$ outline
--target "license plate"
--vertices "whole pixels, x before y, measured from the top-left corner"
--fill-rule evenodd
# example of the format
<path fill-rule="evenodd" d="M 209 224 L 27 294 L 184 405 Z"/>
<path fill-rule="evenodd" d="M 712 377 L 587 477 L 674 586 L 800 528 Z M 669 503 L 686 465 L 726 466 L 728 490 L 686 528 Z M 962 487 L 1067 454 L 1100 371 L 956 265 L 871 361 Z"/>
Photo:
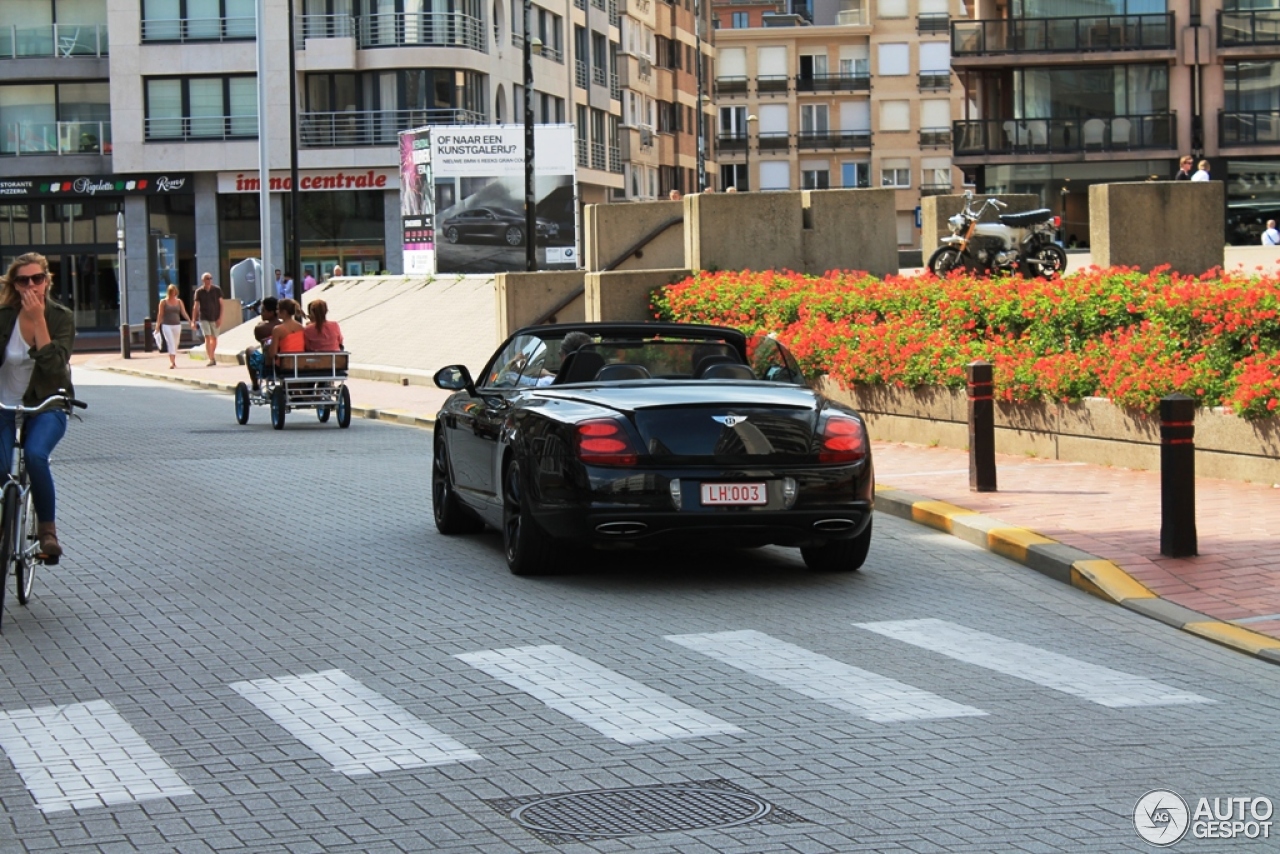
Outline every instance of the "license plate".
<path fill-rule="evenodd" d="M 763 481 L 756 483 L 701 483 L 701 505 L 763 505 L 768 503 L 766 485 Z"/>

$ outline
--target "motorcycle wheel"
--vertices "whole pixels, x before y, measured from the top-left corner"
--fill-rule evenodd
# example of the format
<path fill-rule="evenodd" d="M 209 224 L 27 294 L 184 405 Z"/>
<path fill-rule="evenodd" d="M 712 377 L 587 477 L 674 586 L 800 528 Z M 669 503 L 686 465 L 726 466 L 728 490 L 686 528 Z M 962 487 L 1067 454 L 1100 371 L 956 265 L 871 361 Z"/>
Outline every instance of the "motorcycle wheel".
<path fill-rule="evenodd" d="M 1055 244 L 1046 244 L 1034 251 L 1029 259 L 1030 272 L 1044 278 L 1052 278 L 1063 273 L 1067 264 L 1066 252 L 1059 246 Z"/>
<path fill-rule="evenodd" d="M 965 266 L 963 253 L 954 247 L 944 246 L 936 250 L 929 259 L 927 269 L 939 278 L 944 277 L 954 270 Z"/>

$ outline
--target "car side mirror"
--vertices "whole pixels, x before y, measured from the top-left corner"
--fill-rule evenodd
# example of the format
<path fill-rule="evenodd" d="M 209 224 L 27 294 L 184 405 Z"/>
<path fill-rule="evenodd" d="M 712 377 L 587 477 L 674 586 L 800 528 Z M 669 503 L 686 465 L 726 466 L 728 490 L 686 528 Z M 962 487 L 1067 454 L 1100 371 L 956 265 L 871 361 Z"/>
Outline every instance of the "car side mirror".
<path fill-rule="evenodd" d="M 444 390 L 456 391 L 465 390 L 472 396 L 476 396 L 476 389 L 472 378 L 467 368 L 462 365 L 452 365 L 441 369 L 434 375 L 433 380 L 437 387 Z"/>

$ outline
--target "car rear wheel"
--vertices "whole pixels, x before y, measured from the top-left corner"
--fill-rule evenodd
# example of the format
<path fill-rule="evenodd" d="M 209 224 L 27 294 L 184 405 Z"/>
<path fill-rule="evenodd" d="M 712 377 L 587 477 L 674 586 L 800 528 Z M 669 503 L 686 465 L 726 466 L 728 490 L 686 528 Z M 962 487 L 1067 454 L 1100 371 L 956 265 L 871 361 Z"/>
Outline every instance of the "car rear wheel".
<path fill-rule="evenodd" d="M 445 232 L 445 238 L 448 243 L 455 244 L 459 242 L 459 230 L 455 227 L 448 227 Z"/>
<path fill-rule="evenodd" d="M 522 229 L 516 226 L 509 226 L 504 233 L 504 238 L 506 243 L 511 246 L 518 246 L 523 244 L 524 240 L 524 233 Z"/>
<path fill-rule="evenodd" d="M 818 572 L 845 572 L 858 570 L 866 561 L 872 537 L 872 523 L 869 519 L 866 529 L 858 536 L 852 539 L 832 541 L 823 546 L 800 549 L 802 556 L 809 569 Z"/>
<path fill-rule="evenodd" d="M 445 444 L 442 438 L 437 438 L 434 443 L 432 482 L 433 514 L 438 531 L 442 534 L 447 535 L 479 533 L 484 527 L 483 522 L 464 507 L 453 488 Z"/>
<path fill-rule="evenodd" d="M 520 463 L 513 459 L 507 467 L 503 479 L 503 537 L 504 551 L 510 571 L 517 576 L 549 575 L 558 571 L 557 559 L 559 551 L 555 542 L 539 525 L 533 518 L 529 508 L 529 500 Z"/>

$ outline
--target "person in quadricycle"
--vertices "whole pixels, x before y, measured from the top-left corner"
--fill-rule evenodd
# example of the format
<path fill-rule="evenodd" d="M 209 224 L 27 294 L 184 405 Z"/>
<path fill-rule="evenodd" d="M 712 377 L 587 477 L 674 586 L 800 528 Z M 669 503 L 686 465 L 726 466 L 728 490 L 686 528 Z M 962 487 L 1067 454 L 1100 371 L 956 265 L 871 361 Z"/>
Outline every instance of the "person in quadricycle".
<path fill-rule="evenodd" d="M 75 333 L 74 313 L 48 295 L 53 280 L 46 257 L 33 252 L 15 257 L 0 284 L 0 338 L 4 343 L 0 355 L 0 403 L 10 406 L 23 405 L 33 406 L 60 392 L 74 395 L 69 361 Z M 50 455 L 67 430 L 67 411 L 56 408 L 26 419 L 25 453 L 38 525 L 39 550 L 45 557 L 58 558 L 64 553 L 57 537 L 55 485 L 49 463 Z M 16 418 L 13 412 L 0 410 L 0 457 L 8 467 L 16 438 Z"/>

